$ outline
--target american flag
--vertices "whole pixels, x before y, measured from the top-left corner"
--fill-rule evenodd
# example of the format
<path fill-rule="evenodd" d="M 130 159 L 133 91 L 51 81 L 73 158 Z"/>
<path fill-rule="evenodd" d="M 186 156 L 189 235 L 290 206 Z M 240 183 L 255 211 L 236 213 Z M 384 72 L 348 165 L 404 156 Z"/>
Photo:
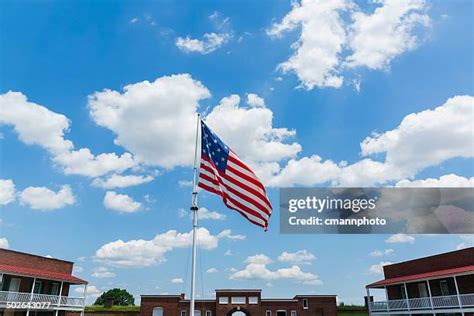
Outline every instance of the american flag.
<path fill-rule="evenodd" d="M 226 206 L 238 212 L 248 220 L 254 224 L 262 227 L 266 230 L 268 225 L 268 221 L 272 211 L 272 207 L 266 193 L 264 186 L 250 168 L 240 160 L 236 154 L 201 120 L 201 160 L 199 172 L 199 179 L 198 186 L 203 189 L 221 196 Z"/>

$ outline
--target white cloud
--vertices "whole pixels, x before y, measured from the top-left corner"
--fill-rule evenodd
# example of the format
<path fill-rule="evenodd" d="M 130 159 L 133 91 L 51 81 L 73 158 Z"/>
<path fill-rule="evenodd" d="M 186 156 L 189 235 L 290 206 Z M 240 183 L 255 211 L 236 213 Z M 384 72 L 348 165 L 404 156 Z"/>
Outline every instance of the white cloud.
<path fill-rule="evenodd" d="M 377 264 L 375 264 L 369 267 L 369 271 L 368 269 L 369 274 L 383 274 L 383 266 L 393 264 L 390 262 L 381 262 Z"/>
<path fill-rule="evenodd" d="M 370 254 L 371 257 L 379 257 L 391 255 L 394 253 L 394 250 L 390 248 L 388 248 L 384 250 L 375 250 L 372 252 Z"/>
<path fill-rule="evenodd" d="M 450 159 L 459 157 L 466 158 L 474 158 L 474 149 L 472 145 L 472 121 L 474 121 L 474 98 L 470 96 L 456 96 L 449 99 L 442 105 L 438 107 L 407 115 L 395 129 L 368 137 L 361 142 L 361 153 L 365 158 L 349 165 L 344 161 L 337 163 L 330 160 L 324 160 L 317 155 L 295 159 L 290 159 L 282 169 L 277 163 L 267 170 L 263 177 L 267 184 L 272 186 L 313 185 L 325 183 L 343 186 L 367 186 L 405 179 L 414 176 L 420 171 L 428 167 L 435 166 Z M 385 154 L 385 159 L 381 163 L 366 156 Z M 451 175 L 448 180 L 456 180 Z"/>
<path fill-rule="evenodd" d="M 0 238 L 0 248 L 7 249 L 9 249 L 9 241 L 5 238 Z"/>
<path fill-rule="evenodd" d="M 97 178 L 92 181 L 92 186 L 100 187 L 106 189 L 122 188 L 139 185 L 145 183 L 151 182 L 154 178 L 153 176 L 135 175 L 124 175 L 114 174 L 107 178 L 103 179 L 101 178 Z"/>
<path fill-rule="evenodd" d="M 382 0 L 377 0 L 381 6 L 376 8 L 372 15 L 357 11 L 352 14 L 353 23 L 350 28 L 348 44 L 353 53 L 346 60 L 349 67 L 365 66 L 371 69 L 382 69 L 388 67 L 393 58 L 407 51 L 414 49 L 417 44 L 417 38 L 413 31 L 416 26 L 429 26 L 430 22 L 430 18 L 426 13 L 428 5 L 425 0 L 400 0 L 396 1 Z"/>
<path fill-rule="evenodd" d="M 294 30 L 296 27 L 301 26 L 301 33 L 298 41 L 291 46 L 295 51 L 293 55 L 286 61 L 280 64 L 279 67 L 283 72 L 294 71 L 301 82 L 301 86 L 309 90 L 315 87 L 340 87 L 343 81 L 343 77 L 339 75 L 339 71 L 337 68 L 339 64 L 339 56 L 342 52 L 346 39 L 346 32 L 344 28 L 344 23 L 340 17 L 340 13 L 350 8 L 352 4 L 350 0 L 302 0 L 300 3 L 294 2 L 291 11 L 278 23 L 273 24 L 271 29 L 266 32 L 273 37 L 280 36 L 286 31 Z"/>
<path fill-rule="evenodd" d="M 125 213 L 133 213 L 141 209 L 141 203 L 136 201 L 131 197 L 127 195 L 123 194 L 119 194 L 113 191 L 107 191 L 103 199 L 103 203 L 106 208 Z"/>
<path fill-rule="evenodd" d="M 80 266 L 74 265 L 73 268 L 73 274 L 80 273 L 84 272 L 84 268 Z"/>
<path fill-rule="evenodd" d="M 252 93 L 248 93 L 247 96 L 247 104 L 253 107 L 265 107 L 265 102 L 263 98 L 262 98 L 256 94 Z"/>
<path fill-rule="evenodd" d="M 408 235 L 400 233 L 401 234 L 396 234 L 392 235 L 388 238 L 386 240 L 387 243 L 406 243 L 413 244 L 415 241 L 415 237 Z"/>
<path fill-rule="evenodd" d="M 178 183 L 179 187 L 192 187 L 193 183 L 192 181 L 188 180 L 179 180 Z"/>
<path fill-rule="evenodd" d="M 236 234 L 234 235 L 230 229 L 225 229 L 220 233 L 218 234 L 218 238 L 226 238 L 232 240 L 245 240 L 246 238 L 246 236 L 244 235 Z"/>
<path fill-rule="evenodd" d="M 130 24 L 134 24 L 138 22 L 139 20 L 139 18 L 137 17 L 132 18 L 129 22 Z"/>
<path fill-rule="evenodd" d="M 133 240 L 127 241 L 119 240 L 108 243 L 102 246 L 96 251 L 95 260 L 114 266 L 125 267 L 144 267 L 159 263 L 166 262 L 165 254 L 170 251 L 177 248 L 187 248 L 191 246 L 192 242 L 192 232 L 186 233 L 179 233 L 174 229 L 164 233 L 158 234 L 151 240 Z M 197 233 L 198 247 L 203 249 L 210 250 L 217 248 L 220 235 L 212 235 L 206 228 L 198 228 Z"/>
<path fill-rule="evenodd" d="M 366 138 L 361 145 L 363 156 L 386 153 L 385 164 L 396 167 L 402 175 L 411 176 L 421 169 L 436 165 L 449 159 L 457 157 L 470 158 L 474 157 L 474 148 L 472 144 L 472 123 L 474 119 L 474 97 L 468 96 L 456 96 L 449 99 L 442 105 L 437 108 L 407 115 L 396 129 Z"/>
<path fill-rule="evenodd" d="M 293 143 L 289 144 L 285 143 L 286 139 L 295 135 L 294 131 L 283 128 L 275 128 L 272 126 L 273 114 L 270 109 L 263 107 L 248 107 L 239 106 L 240 98 L 237 94 L 222 99 L 218 105 L 206 116 L 206 122 L 215 133 L 225 142 L 246 161 L 265 162 L 272 162 L 287 158 L 293 157 L 301 150 L 301 146 L 297 143 Z"/>
<path fill-rule="evenodd" d="M 0 124 L 8 125 L 12 125 L 20 140 L 24 143 L 30 145 L 39 145 L 48 151 L 53 156 L 53 161 L 60 165 L 66 174 L 72 174 L 89 176 L 93 177 L 100 176 L 112 171 L 121 172 L 135 165 L 133 158 L 129 153 L 125 153 L 119 156 L 114 153 L 102 154 L 96 156 L 92 154 L 88 148 L 82 148 L 78 150 L 74 150 L 74 146 L 72 142 L 64 138 L 64 133 L 69 130 L 69 121 L 66 116 L 53 112 L 41 105 L 28 101 L 25 95 L 20 92 L 14 92 L 10 91 L 0 96 Z"/>
<path fill-rule="evenodd" d="M 218 269 L 217 269 L 213 267 L 214 268 L 210 268 L 205 272 L 208 273 L 217 273 L 218 271 Z"/>
<path fill-rule="evenodd" d="M 10 179 L 0 179 L 0 205 L 6 205 L 16 200 L 16 193 L 15 186 L 14 182 Z"/>
<path fill-rule="evenodd" d="M 92 277 L 101 278 L 112 278 L 116 276 L 116 274 L 115 273 L 108 270 L 108 268 L 104 267 L 97 267 L 99 268 L 95 268 L 93 274 L 92 272 Z"/>
<path fill-rule="evenodd" d="M 214 220 L 221 221 L 226 219 L 226 215 L 213 211 L 209 211 L 207 208 L 201 207 L 198 212 L 199 215 L 198 216 L 200 220 Z"/>
<path fill-rule="evenodd" d="M 184 37 L 178 37 L 175 42 L 176 46 L 182 51 L 188 53 L 195 53 L 208 54 L 214 51 L 226 43 L 230 38 L 230 34 L 226 33 L 222 33 L 218 34 L 213 32 L 211 33 L 205 33 L 201 40 L 192 38 L 188 36 Z"/>
<path fill-rule="evenodd" d="M 402 180 L 396 183 L 396 187 L 474 187 L 474 177 L 467 178 L 453 174 L 449 174 L 447 175 L 442 175 L 439 179 L 433 178 L 424 179 L 420 180 Z"/>
<path fill-rule="evenodd" d="M 314 285 L 322 284 L 322 282 L 316 274 L 302 271 L 300 267 L 296 265 L 294 265 L 288 268 L 281 268 L 273 271 L 268 269 L 266 266 L 272 262 L 271 259 L 264 255 L 254 255 L 246 259 L 247 265 L 243 270 L 233 272 L 230 276 L 230 280 L 246 280 L 250 279 L 270 281 L 273 280 L 288 280 L 303 284 Z"/>
<path fill-rule="evenodd" d="M 292 46 L 294 53 L 285 61 L 278 66 L 285 73 L 291 71 L 296 74 L 300 82 L 300 87 L 310 90 L 316 87 L 322 88 L 327 87 L 340 88 L 344 79 L 342 73 L 348 67 L 365 66 L 371 69 L 379 69 L 386 68 L 394 58 L 407 51 L 414 49 L 417 45 L 416 27 L 422 28 L 430 25 L 430 17 L 426 14 L 427 6 L 424 0 L 403 0 L 397 1 L 379 0 L 373 1 L 379 5 L 371 14 L 363 13 L 352 0 L 302 0 L 294 3 L 292 8 L 280 22 L 274 23 L 267 33 L 270 37 L 279 37 L 285 32 L 301 27 L 299 38 Z M 353 21 L 346 21 L 342 17 L 350 13 Z M 357 91 L 360 86 L 360 82 L 355 85 Z"/>
<path fill-rule="evenodd" d="M 91 303 L 100 295 L 101 295 L 103 291 L 99 290 L 95 285 L 90 285 L 90 283 L 87 287 L 86 297 L 87 301 L 92 301 Z M 82 295 L 84 294 L 84 287 L 81 286 L 74 289 L 75 293 Z"/>
<path fill-rule="evenodd" d="M 185 281 L 181 278 L 175 278 L 171 280 L 171 283 L 178 284 L 183 284 L 184 282 Z"/>
<path fill-rule="evenodd" d="M 40 210 L 53 210 L 62 208 L 69 205 L 73 205 L 75 202 L 75 198 L 69 185 L 63 185 L 59 191 L 55 192 L 45 187 L 28 187 L 20 193 L 20 201 L 24 204 L 28 205 L 30 208 Z"/>
<path fill-rule="evenodd" d="M 188 74 L 161 77 L 152 82 L 145 81 L 125 86 L 123 93 L 111 90 L 106 90 L 89 95 L 89 105 L 90 115 L 97 124 L 113 131 L 116 135 L 114 142 L 132 152 L 137 160 L 145 164 L 167 168 L 192 164 L 194 153 L 195 131 L 198 102 L 210 96 L 209 91 L 198 81 L 193 80 Z"/>
<path fill-rule="evenodd" d="M 278 258 L 279 261 L 283 262 L 287 262 L 299 264 L 309 264 L 317 258 L 310 252 L 306 250 L 300 250 L 293 253 L 284 251 L 281 254 Z"/>

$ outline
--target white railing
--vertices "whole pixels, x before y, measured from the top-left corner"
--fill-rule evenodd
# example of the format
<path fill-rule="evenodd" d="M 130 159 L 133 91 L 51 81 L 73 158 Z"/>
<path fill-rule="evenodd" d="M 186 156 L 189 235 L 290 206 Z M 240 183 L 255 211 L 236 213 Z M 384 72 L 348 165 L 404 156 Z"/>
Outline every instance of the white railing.
<path fill-rule="evenodd" d="M 417 298 L 409 299 L 408 301 L 410 309 L 430 309 L 431 307 L 431 302 L 429 297 L 424 297 L 422 298 Z"/>
<path fill-rule="evenodd" d="M 418 298 L 404 299 L 399 300 L 377 301 L 370 303 L 370 308 L 372 312 L 382 312 L 412 310 L 420 310 L 448 308 L 457 308 L 470 307 L 474 306 L 474 293 L 470 294 L 463 294 L 459 295 L 459 300 L 457 295 L 443 296 L 438 296 Z"/>
<path fill-rule="evenodd" d="M 461 305 L 464 307 L 474 306 L 474 294 L 462 294 L 460 295 Z"/>
<path fill-rule="evenodd" d="M 433 296 L 432 299 L 434 308 L 447 308 L 460 307 L 457 295 L 451 295 L 449 296 Z"/>
<path fill-rule="evenodd" d="M 5 304 L 8 302 L 26 303 L 30 302 L 35 303 L 50 303 L 50 308 L 55 309 L 63 307 L 64 308 L 78 308 L 82 309 L 84 305 L 84 298 L 74 297 L 58 296 L 56 295 L 38 294 L 22 293 L 18 292 L 0 291 L 0 305 Z"/>

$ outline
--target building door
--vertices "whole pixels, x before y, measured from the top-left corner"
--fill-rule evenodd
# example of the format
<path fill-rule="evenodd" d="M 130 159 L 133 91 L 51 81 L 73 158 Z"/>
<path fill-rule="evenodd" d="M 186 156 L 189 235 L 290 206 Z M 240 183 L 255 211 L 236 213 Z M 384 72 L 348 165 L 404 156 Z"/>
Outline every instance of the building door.
<path fill-rule="evenodd" d="M 18 299 L 16 293 L 19 292 L 20 287 L 21 279 L 17 278 L 11 278 L 10 281 L 8 289 L 8 292 L 12 292 L 13 293 L 8 293 L 8 301 L 15 301 Z"/>

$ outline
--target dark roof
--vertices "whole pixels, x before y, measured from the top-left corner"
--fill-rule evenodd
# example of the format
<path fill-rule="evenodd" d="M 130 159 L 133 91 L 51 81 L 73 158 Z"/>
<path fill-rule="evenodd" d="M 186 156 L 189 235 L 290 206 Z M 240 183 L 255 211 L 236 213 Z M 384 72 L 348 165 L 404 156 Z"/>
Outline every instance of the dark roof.
<path fill-rule="evenodd" d="M 428 272 L 410 275 L 386 279 L 375 282 L 366 286 L 368 288 L 373 288 L 382 287 L 387 285 L 400 283 L 410 281 L 420 280 L 434 278 L 449 276 L 460 274 L 468 272 L 474 272 L 474 265 L 465 266 L 461 267 Z"/>
<path fill-rule="evenodd" d="M 35 277 L 43 279 L 59 281 L 67 282 L 73 284 L 87 284 L 87 282 L 70 274 L 49 271 L 45 270 L 29 268 L 4 264 L 0 264 L 0 272 L 7 273 L 23 276 L 31 277 Z"/>

